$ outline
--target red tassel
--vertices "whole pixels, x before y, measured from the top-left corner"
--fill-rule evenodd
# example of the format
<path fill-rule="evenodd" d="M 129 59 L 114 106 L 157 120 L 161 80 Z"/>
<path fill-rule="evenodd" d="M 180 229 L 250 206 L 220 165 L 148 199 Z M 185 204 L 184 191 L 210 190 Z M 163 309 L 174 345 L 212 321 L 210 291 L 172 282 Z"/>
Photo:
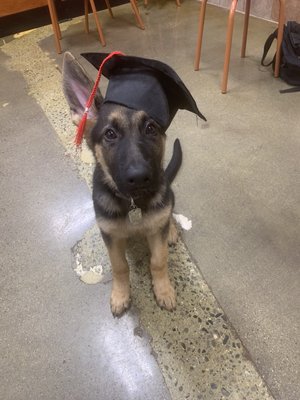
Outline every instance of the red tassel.
<path fill-rule="evenodd" d="M 77 134 L 76 132 L 75 142 L 76 146 L 80 146 L 82 142 L 84 132 L 87 119 L 87 111 L 85 111 L 79 124 L 77 128 Z"/>
<path fill-rule="evenodd" d="M 74 143 L 75 141 L 76 146 L 80 146 L 82 142 L 85 127 L 89 110 L 93 102 L 102 73 L 102 69 L 104 64 L 115 55 L 125 55 L 121 52 L 117 51 L 111 53 L 105 58 L 100 66 L 96 80 L 93 88 L 89 98 L 86 104 L 86 108 L 77 129 L 76 137 Z"/>

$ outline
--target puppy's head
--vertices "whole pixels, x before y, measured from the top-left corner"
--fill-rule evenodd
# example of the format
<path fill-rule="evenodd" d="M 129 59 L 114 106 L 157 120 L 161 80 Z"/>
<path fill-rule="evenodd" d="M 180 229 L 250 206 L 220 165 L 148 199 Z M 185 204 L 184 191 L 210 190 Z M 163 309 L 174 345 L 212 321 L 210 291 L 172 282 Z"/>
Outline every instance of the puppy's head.
<path fill-rule="evenodd" d="M 110 103 L 106 103 L 100 108 L 98 119 L 91 133 L 90 144 L 92 148 L 97 162 L 101 167 L 104 172 L 108 183 L 121 193 L 128 197 L 137 198 L 153 194 L 158 190 L 163 178 L 163 158 L 165 146 L 165 133 L 161 127 L 150 117 L 143 111 L 136 111 L 129 108 Z"/>
<path fill-rule="evenodd" d="M 165 132 L 178 110 L 183 109 L 189 110 L 205 120 L 191 94 L 175 71 L 167 65 L 159 61 L 136 57 L 113 54 L 109 55 L 101 53 L 87 53 L 82 55 L 96 68 L 101 68 L 102 74 L 110 80 L 104 102 L 98 88 L 93 103 L 89 111 L 85 134 L 88 144 L 93 151 L 97 161 L 103 171 L 106 181 L 111 187 L 125 196 L 138 197 L 147 193 L 154 193 L 158 188 L 163 177 L 162 161 L 164 152 Z M 64 92 L 71 108 L 73 121 L 78 124 L 84 112 L 86 103 L 93 85 L 84 70 L 70 53 L 66 53 L 64 60 L 63 73 Z"/>
<path fill-rule="evenodd" d="M 154 193 L 157 191 L 163 178 L 163 158 L 165 146 L 165 130 L 144 111 L 137 111 L 130 108 L 112 103 L 103 103 L 103 99 L 98 88 L 92 107 L 89 112 L 87 122 L 85 127 L 84 136 L 95 157 L 96 161 L 102 169 L 107 184 L 114 190 L 119 192 L 125 196 L 136 198 Z M 93 86 L 92 82 L 80 64 L 70 53 L 66 53 L 64 58 L 63 71 L 63 86 L 65 95 L 70 107 L 72 119 L 75 125 L 78 125 L 84 112 L 86 102 Z"/>

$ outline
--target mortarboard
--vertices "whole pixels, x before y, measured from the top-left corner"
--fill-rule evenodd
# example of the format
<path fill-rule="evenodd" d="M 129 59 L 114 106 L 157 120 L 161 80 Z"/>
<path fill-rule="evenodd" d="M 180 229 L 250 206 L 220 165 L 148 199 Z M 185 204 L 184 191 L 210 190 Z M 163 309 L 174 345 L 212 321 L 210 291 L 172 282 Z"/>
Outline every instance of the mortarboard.
<path fill-rule="evenodd" d="M 156 60 L 117 54 L 103 62 L 110 54 L 104 53 L 84 53 L 80 54 L 98 70 L 102 65 L 102 74 L 109 79 L 109 82 L 104 101 L 121 105 L 137 110 L 143 110 L 152 118 L 161 125 L 164 129 L 168 128 L 178 109 L 185 109 L 196 114 L 206 122 L 206 118 L 200 112 L 194 99 L 189 91 L 175 71 L 166 64 Z"/>

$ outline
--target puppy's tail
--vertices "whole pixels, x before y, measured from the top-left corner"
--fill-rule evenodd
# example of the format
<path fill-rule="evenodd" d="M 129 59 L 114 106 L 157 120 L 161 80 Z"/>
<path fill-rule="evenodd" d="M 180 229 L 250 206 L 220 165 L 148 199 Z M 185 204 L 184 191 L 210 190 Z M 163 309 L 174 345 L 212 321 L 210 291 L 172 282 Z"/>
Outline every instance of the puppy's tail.
<path fill-rule="evenodd" d="M 173 152 L 172 157 L 167 167 L 166 166 L 165 174 L 167 181 L 171 184 L 176 176 L 179 170 L 182 163 L 182 151 L 179 139 L 176 139 L 173 146 Z"/>

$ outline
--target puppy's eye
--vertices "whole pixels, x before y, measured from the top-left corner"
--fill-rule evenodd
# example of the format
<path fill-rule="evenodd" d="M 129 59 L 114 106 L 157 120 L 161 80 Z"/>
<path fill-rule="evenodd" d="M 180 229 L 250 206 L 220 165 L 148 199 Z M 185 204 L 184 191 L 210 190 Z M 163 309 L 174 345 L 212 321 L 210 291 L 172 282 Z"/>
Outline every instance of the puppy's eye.
<path fill-rule="evenodd" d="M 117 133 L 112 129 L 109 129 L 105 131 L 104 136 L 107 141 L 113 141 L 117 139 L 118 137 Z"/>
<path fill-rule="evenodd" d="M 157 135 L 158 131 L 158 130 L 154 124 L 152 123 L 148 123 L 146 127 L 146 134 L 152 136 L 153 136 Z"/>

